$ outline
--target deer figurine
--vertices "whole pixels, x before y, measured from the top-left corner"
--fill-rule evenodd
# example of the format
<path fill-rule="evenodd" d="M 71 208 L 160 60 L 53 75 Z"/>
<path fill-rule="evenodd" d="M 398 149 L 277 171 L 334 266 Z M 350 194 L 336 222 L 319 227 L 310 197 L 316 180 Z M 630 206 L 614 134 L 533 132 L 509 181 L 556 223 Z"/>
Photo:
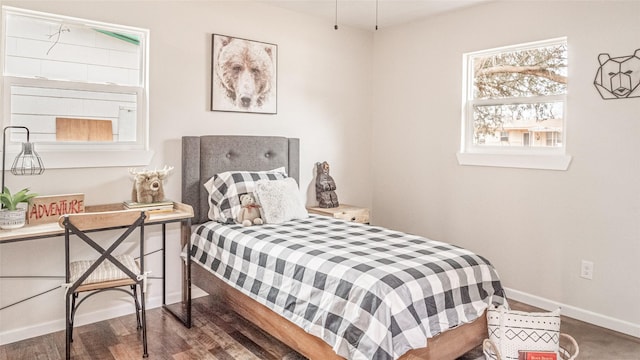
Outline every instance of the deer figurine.
<path fill-rule="evenodd" d="M 159 202 L 165 200 L 165 196 L 163 186 L 163 181 L 166 177 L 173 167 L 167 167 L 166 164 L 162 170 L 150 170 L 138 171 L 135 169 L 129 169 L 130 174 L 133 175 L 134 183 L 132 193 L 132 201 L 140 203 L 150 203 Z"/>

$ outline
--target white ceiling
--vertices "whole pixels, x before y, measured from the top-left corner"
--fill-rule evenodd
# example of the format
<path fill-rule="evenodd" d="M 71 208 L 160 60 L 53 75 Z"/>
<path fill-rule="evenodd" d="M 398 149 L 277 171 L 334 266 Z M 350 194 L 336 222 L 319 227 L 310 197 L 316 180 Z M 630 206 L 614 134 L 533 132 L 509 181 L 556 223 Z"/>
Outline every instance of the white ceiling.
<path fill-rule="evenodd" d="M 337 0 L 337 26 L 349 26 L 374 31 L 376 23 L 376 6 L 377 8 L 377 22 L 379 29 L 413 21 L 430 16 L 449 11 L 478 4 L 489 0 L 356 0 Z M 334 26 L 336 19 L 336 0 L 258 0 L 267 4 L 326 19 L 328 26 Z"/>

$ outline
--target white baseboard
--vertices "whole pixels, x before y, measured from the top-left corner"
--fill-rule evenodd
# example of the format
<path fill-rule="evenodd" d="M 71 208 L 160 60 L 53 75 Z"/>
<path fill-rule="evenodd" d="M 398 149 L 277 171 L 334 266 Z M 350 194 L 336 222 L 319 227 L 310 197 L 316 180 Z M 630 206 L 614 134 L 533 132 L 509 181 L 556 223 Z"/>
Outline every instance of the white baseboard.
<path fill-rule="evenodd" d="M 640 325 L 587 310 L 564 304 L 534 295 L 510 288 L 505 288 L 507 298 L 511 299 L 536 307 L 549 311 L 554 310 L 560 307 L 562 315 L 615 331 L 632 336 L 640 338 Z"/>
<path fill-rule="evenodd" d="M 563 315 L 632 336 L 640 338 L 640 325 L 587 310 L 568 305 L 510 288 L 505 288 L 508 298 L 550 311 L 561 307 Z M 0 346 L 18 341 L 54 332 L 64 330 L 64 319 L 57 320 L 12 330 L 0 333 Z M 129 303 L 103 310 L 90 313 L 80 314 L 76 317 L 76 325 L 79 326 L 134 313 Z M 160 307 L 162 302 L 161 296 L 147 299 L 147 309 Z M 181 301 L 181 293 L 176 293 L 167 294 L 167 303 L 173 303 Z M 194 287 L 192 291 L 192 299 L 207 295 L 204 291 Z"/>
<path fill-rule="evenodd" d="M 63 330 L 65 329 L 64 319 L 62 318 L 57 320 L 41 323 L 26 327 L 15 329 L 0 333 L 0 345 L 3 345 Z M 86 313 L 81 313 L 76 316 L 74 325 L 78 326 L 106 320 L 125 315 L 134 313 L 133 308 L 131 304 L 123 304 L 121 305 L 112 307 L 102 310 Z M 147 309 L 156 308 L 162 306 L 162 299 L 160 295 L 155 297 L 148 298 L 146 304 Z M 167 294 L 166 301 L 170 304 L 182 301 L 180 292 Z M 207 295 L 205 292 L 195 287 L 192 287 L 192 299 Z"/>

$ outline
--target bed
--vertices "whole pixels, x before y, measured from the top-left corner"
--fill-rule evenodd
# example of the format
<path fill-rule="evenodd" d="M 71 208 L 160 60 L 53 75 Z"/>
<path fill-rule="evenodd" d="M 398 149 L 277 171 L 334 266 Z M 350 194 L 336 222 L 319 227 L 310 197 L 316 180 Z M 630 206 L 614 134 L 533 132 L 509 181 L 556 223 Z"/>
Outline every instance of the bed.
<path fill-rule="evenodd" d="M 298 181 L 300 170 L 299 158 L 300 144 L 298 139 L 281 137 L 253 136 L 187 136 L 182 138 L 182 201 L 194 208 L 194 224 L 201 224 L 193 230 L 191 252 L 193 259 L 191 273 L 192 283 L 210 294 L 215 294 L 234 311 L 310 359 L 395 359 L 454 359 L 480 345 L 487 336 L 485 309 L 491 303 L 498 305 L 504 301 L 502 288 L 492 267 L 482 258 L 463 249 L 387 229 L 313 215 L 281 224 L 246 227 L 210 222 L 210 193 L 204 186 L 215 174 L 238 171 L 268 172 L 282 167 L 287 176 Z M 399 261 L 391 263 L 393 250 L 386 255 L 384 247 L 406 248 L 395 241 L 404 241 L 421 253 L 431 254 L 435 248 L 456 255 L 455 260 L 442 258 L 427 267 L 440 269 L 439 273 L 426 276 L 417 273 L 411 259 L 401 252 L 397 254 Z M 443 277 L 445 283 L 452 283 L 452 289 L 432 292 L 449 294 L 441 300 L 424 294 L 424 301 L 404 301 L 401 293 L 413 297 L 417 291 L 414 283 L 423 282 L 426 277 Z M 373 267 L 362 263 L 355 263 L 363 247 L 378 254 Z M 325 315 L 317 315 L 319 305 L 345 308 L 348 316 L 338 315 L 334 308 Z M 388 267 L 395 267 L 403 263 L 401 274 L 377 273 Z M 290 270 L 291 277 L 298 281 L 295 285 L 284 284 L 282 274 Z M 374 279 L 382 276 L 382 288 L 391 289 L 389 293 L 381 293 Z M 319 271 L 326 290 L 318 291 L 318 274 L 310 271 Z M 290 263 L 293 258 L 315 269 L 300 269 L 300 265 Z M 278 253 L 283 259 L 269 260 L 270 252 Z M 268 281 L 256 279 L 256 273 L 266 273 Z M 339 269 L 358 268 L 355 276 Z M 311 294 L 320 292 L 320 297 L 314 305 Z M 462 262 L 474 265 L 473 269 L 462 269 Z M 369 238 L 377 240 L 375 245 L 364 245 Z M 464 303 L 450 305 L 454 297 Z M 356 307 L 351 300 L 352 295 L 359 299 Z M 374 308 L 364 310 L 363 302 Z M 297 295 L 287 295 L 281 287 Z M 428 313 L 441 306 L 437 314 Z M 372 329 L 364 329 L 363 322 Z M 435 288 L 442 285 L 426 284 Z M 304 319 L 311 312 L 314 316 Z"/>

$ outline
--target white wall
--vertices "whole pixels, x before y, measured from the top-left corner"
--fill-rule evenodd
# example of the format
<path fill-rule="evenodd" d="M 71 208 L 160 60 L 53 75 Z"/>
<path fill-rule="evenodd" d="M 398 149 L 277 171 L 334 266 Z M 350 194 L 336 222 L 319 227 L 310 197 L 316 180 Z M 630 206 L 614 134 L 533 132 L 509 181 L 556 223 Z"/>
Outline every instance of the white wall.
<path fill-rule="evenodd" d="M 341 27 L 340 31 L 335 31 L 331 22 L 319 20 L 285 10 L 247 2 L 215 1 L 27 1 L 0 1 L 5 5 L 150 29 L 150 144 L 155 153 L 149 168 L 161 168 L 165 163 L 176 168 L 165 184 L 168 197 L 180 200 L 181 135 L 217 134 L 274 135 L 301 138 L 301 190 L 307 193 L 309 205 L 315 202 L 312 182 L 315 162 L 327 160 L 332 166 L 332 174 L 338 186 L 340 201 L 371 206 L 370 166 L 372 89 L 371 85 L 373 38 L 370 32 Z M 267 115 L 217 112 L 209 111 L 210 99 L 211 38 L 212 32 L 278 44 L 278 115 Z M 7 185 L 12 188 L 30 186 L 32 191 L 42 194 L 85 193 L 87 205 L 122 201 L 130 196 L 132 184 L 126 167 L 97 169 L 47 170 L 42 176 L 18 178 L 7 173 Z M 60 289 L 0 312 L 0 343 L 10 342 L 44 332 L 63 329 L 64 299 Z M 4 276 L 23 274 L 63 274 L 62 238 L 0 245 L 0 273 Z M 0 280 L 0 305 L 5 304 L 59 284 L 61 280 L 5 280 Z M 107 302 L 97 297 L 83 306 L 85 313 L 107 308 L 105 313 L 96 313 L 93 319 L 131 309 L 124 301 Z M 172 294 L 179 290 L 178 245 L 172 244 L 169 268 Z M 159 229 L 148 229 L 149 249 L 159 245 Z M 149 299 L 157 304 L 160 296 L 159 281 L 153 281 Z M 155 275 L 160 275 L 158 256 L 154 255 L 150 263 Z M 177 226 L 169 226 L 170 234 L 175 239 L 178 234 Z"/>
<path fill-rule="evenodd" d="M 166 183 L 169 198 L 180 198 L 180 136 L 199 134 L 251 134 L 301 137 L 301 189 L 307 189 L 308 203 L 313 202 L 313 162 L 329 160 L 341 202 L 372 205 L 375 223 L 465 246 L 489 258 L 497 267 L 506 286 L 517 296 L 547 304 L 564 303 L 563 312 L 572 311 L 640 336 L 640 288 L 638 256 L 640 252 L 640 169 L 637 165 L 640 99 L 602 101 L 592 84 L 600 51 L 619 56 L 630 54 L 640 46 L 640 2 L 601 2 L 496 2 L 372 33 L 342 27 L 336 32 L 331 23 L 275 8 L 241 2 L 165 1 L 0 1 L 1 4 L 151 29 L 150 140 L 155 155 L 149 168 L 171 165 L 177 167 Z M 574 160 L 566 172 L 458 166 L 455 155 L 459 145 L 463 52 L 567 35 L 569 40 L 570 72 L 567 146 Z M 278 44 L 278 115 L 261 115 L 209 112 L 211 33 L 225 34 Z M 85 192 L 87 204 L 118 202 L 128 197 L 131 185 L 126 168 L 49 170 L 41 177 L 17 178 L 8 173 L 7 182 L 10 187 L 27 186 L 42 194 Z M 63 295 L 60 290 L 0 312 L 0 344 L 42 332 L 62 329 Z M 0 274 L 62 274 L 61 239 L 0 245 Z M 0 280 L 0 305 L 56 284 L 58 280 Z M 578 278 L 580 259 L 595 261 L 594 281 Z M 85 306 L 88 312 L 107 306 L 109 317 L 124 303 L 99 301 Z M 169 263 L 173 294 L 178 288 L 177 261 Z M 158 304 L 158 282 L 152 284 L 151 298 Z M 149 232 L 151 244 L 158 241 L 158 229 Z M 170 236 L 177 236 L 177 227 L 170 227 Z M 174 260 L 179 248 L 171 248 Z"/>
<path fill-rule="evenodd" d="M 640 169 L 637 158 L 640 153 L 640 98 L 603 101 L 593 85 L 600 53 L 609 53 L 613 56 L 631 55 L 640 45 L 640 1 L 546 1 L 523 1 L 511 2 L 499 1 L 376 32 L 374 40 L 373 115 L 373 219 L 375 223 L 468 247 L 489 259 L 497 268 L 511 297 L 548 307 L 563 305 L 563 312 L 640 337 L 640 225 Z M 561 36 L 568 36 L 569 71 L 566 148 L 573 159 L 568 171 L 552 171 L 460 166 L 456 160 L 460 139 L 463 53 Z M 594 280 L 586 280 L 579 277 L 581 259 L 595 262 Z"/>

